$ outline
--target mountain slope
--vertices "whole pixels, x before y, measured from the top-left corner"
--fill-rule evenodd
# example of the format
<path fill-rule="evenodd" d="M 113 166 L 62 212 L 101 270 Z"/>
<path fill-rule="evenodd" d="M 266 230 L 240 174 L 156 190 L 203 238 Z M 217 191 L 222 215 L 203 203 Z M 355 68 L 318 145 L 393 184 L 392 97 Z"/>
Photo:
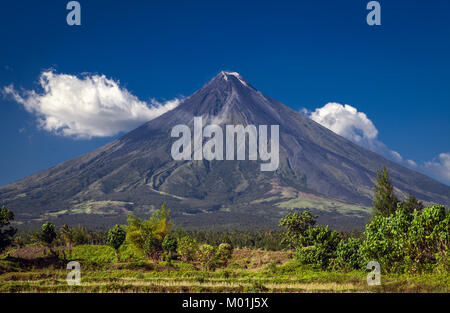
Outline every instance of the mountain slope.
<path fill-rule="evenodd" d="M 450 187 L 392 162 L 347 140 L 256 90 L 237 73 L 221 72 L 201 89 L 188 98 L 176 108 L 149 122 L 101 148 L 6 186 L 0 188 L 0 203 L 7 203 L 22 221 L 40 221 L 53 218 L 57 223 L 84 223 L 108 225 L 118 221 L 124 221 L 127 212 L 146 215 L 166 200 L 177 224 L 187 226 L 232 227 L 263 226 L 275 224 L 288 208 L 314 208 L 320 215 L 319 220 L 341 228 L 359 228 L 367 217 L 373 185 L 377 169 L 387 166 L 397 192 L 401 196 L 412 193 L 422 200 L 449 205 L 450 201 Z M 280 125 L 280 164 L 275 172 L 260 172 L 260 161 L 174 161 L 171 156 L 171 147 L 176 138 L 170 138 L 172 127 L 183 123 L 192 128 L 194 116 L 202 116 L 203 124 L 214 123 L 222 126 L 230 124 Z"/>

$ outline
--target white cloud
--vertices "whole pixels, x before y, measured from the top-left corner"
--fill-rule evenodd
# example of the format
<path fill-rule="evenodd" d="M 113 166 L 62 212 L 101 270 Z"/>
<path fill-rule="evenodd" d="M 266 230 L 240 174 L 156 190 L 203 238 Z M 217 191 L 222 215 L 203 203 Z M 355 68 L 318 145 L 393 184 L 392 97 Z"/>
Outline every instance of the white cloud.
<path fill-rule="evenodd" d="M 103 75 L 84 75 L 80 77 L 67 74 L 57 74 L 52 71 L 46 71 L 41 74 L 39 81 L 42 90 L 41 94 L 33 90 L 19 93 L 12 85 L 3 88 L 3 93 L 12 96 L 15 101 L 23 105 L 27 111 L 36 115 L 41 128 L 59 135 L 80 138 L 106 137 L 115 135 L 119 133 L 128 131 L 178 106 L 180 100 L 176 99 L 162 103 L 152 100 L 148 103 L 140 100 L 126 89 L 119 86 L 119 82 L 107 78 Z"/>
<path fill-rule="evenodd" d="M 378 131 L 373 123 L 364 112 L 360 112 L 354 107 L 347 104 L 343 105 L 335 102 L 331 102 L 320 108 L 317 108 L 314 112 L 305 112 L 310 118 L 323 126 L 361 146 L 378 153 L 394 161 L 401 162 L 403 159 L 400 154 L 387 148 L 385 144 L 378 140 Z"/>
<path fill-rule="evenodd" d="M 434 177 L 448 184 L 450 183 L 450 153 L 441 153 L 436 160 L 419 165 L 412 160 L 404 160 L 402 156 L 397 152 L 389 149 L 386 145 L 377 138 L 378 131 L 372 121 L 362 112 L 358 112 L 356 108 L 346 104 L 344 105 L 332 102 L 312 112 L 305 109 L 300 110 L 302 113 L 323 126 L 363 147 L 382 155 L 387 158 L 403 165 Z"/>
<path fill-rule="evenodd" d="M 447 182 L 450 182 L 450 152 L 446 152 L 448 153 L 441 153 L 436 160 L 425 162 L 424 167 L 426 171 L 435 177 L 441 178 L 443 180 Z"/>
<path fill-rule="evenodd" d="M 356 108 L 346 104 L 344 105 L 332 102 L 334 103 L 328 103 L 324 106 L 315 110 L 314 112 L 310 113 L 310 118 L 322 125 L 328 128 L 334 132 L 343 136 L 357 143 L 366 140 L 372 140 L 376 138 L 378 134 L 377 130 L 370 119 L 368 119 L 365 113 L 358 112 Z"/>

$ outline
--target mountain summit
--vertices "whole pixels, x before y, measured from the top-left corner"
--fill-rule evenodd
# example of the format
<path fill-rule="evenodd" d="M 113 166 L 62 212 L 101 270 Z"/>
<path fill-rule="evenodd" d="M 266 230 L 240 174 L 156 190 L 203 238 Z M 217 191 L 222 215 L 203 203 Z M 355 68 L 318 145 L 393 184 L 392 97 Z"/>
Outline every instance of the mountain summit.
<path fill-rule="evenodd" d="M 319 215 L 319 222 L 328 223 L 338 228 L 353 229 L 361 227 L 368 217 L 376 171 L 386 165 L 399 197 L 405 197 L 409 192 L 425 201 L 450 205 L 450 187 L 392 162 L 345 139 L 279 102 L 268 97 L 253 87 L 240 74 L 233 72 L 221 72 L 202 88 L 186 99 L 176 108 L 143 125 L 120 138 L 94 151 L 0 188 L 0 203 L 5 203 L 15 212 L 18 220 L 31 223 L 52 220 L 57 223 L 108 225 L 124 221 L 128 212 L 146 217 L 165 200 L 177 225 L 203 227 L 263 227 L 274 225 L 291 208 L 309 208 Z M 176 161 L 171 156 L 171 147 L 176 138 L 171 138 L 171 130 L 175 125 L 184 124 L 192 129 L 194 117 L 202 117 L 203 124 L 232 125 L 279 125 L 279 168 L 272 172 L 260 172 L 259 161 L 193 160 Z"/>

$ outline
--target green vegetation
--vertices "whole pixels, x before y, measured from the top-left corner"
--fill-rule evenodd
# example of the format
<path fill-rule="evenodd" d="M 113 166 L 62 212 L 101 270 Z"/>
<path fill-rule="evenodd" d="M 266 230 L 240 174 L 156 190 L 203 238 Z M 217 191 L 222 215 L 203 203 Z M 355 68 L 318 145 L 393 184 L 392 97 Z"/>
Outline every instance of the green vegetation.
<path fill-rule="evenodd" d="M 127 225 L 116 225 L 107 232 L 102 231 L 92 232 L 81 226 L 73 227 L 65 225 L 58 229 L 51 223 L 44 223 L 38 232 L 18 235 L 13 239 L 14 232 L 0 232 L 4 250 L 9 245 L 0 257 L 0 292 L 330 292 L 450 292 L 448 247 L 450 239 L 450 213 L 444 206 L 436 205 L 424 208 L 421 202 L 411 195 L 402 202 L 395 197 L 386 171 L 379 171 L 374 203 L 375 214 L 366 226 L 364 233 L 339 233 L 328 226 L 316 225 L 317 217 L 307 210 L 290 212 L 279 221 L 281 229 L 254 231 L 189 231 L 174 229 L 170 221 L 170 211 L 164 204 L 147 219 L 142 219 L 129 214 Z M 81 262 L 82 282 L 80 286 L 69 286 L 65 280 L 67 273 L 65 267 L 68 261 Z M 382 281 L 381 286 L 368 286 L 366 280 L 366 264 L 374 259 L 381 265 Z M 1 227 L 8 226 L 14 215 L 8 209 L 1 208 Z"/>
<path fill-rule="evenodd" d="M 142 252 L 147 256 L 153 259 L 158 259 L 164 251 L 162 246 L 164 238 L 169 235 L 172 226 L 169 219 L 170 210 L 166 209 L 164 203 L 160 209 L 156 210 L 148 220 L 141 219 L 130 214 L 128 218 L 128 224 L 126 227 L 126 238 L 138 251 Z"/>
<path fill-rule="evenodd" d="M 4 206 L 0 209 L 0 252 L 2 252 L 5 248 L 11 244 L 12 240 L 13 237 L 16 232 L 16 229 L 9 225 L 14 220 L 14 216 L 13 212 L 9 210 Z"/>
<path fill-rule="evenodd" d="M 124 229 L 120 225 L 116 225 L 111 229 L 109 230 L 107 238 L 107 244 L 112 247 L 115 251 L 117 258 L 119 255 L 119 249 L 122 245 L 124 242 L 126 238 L 126 233 Z"/>
<path fill-rule="evenodd" d="M 375 214 L 380 215 L 387 216 L 394 213 L 396 209 L 399 202 L 398 198 L 394 195 L 394 188 L 390 181 L 386 166 L 381 170 L 377 171 L 377 179 L 374 188 L 373 208 L 375 212 Z"/>

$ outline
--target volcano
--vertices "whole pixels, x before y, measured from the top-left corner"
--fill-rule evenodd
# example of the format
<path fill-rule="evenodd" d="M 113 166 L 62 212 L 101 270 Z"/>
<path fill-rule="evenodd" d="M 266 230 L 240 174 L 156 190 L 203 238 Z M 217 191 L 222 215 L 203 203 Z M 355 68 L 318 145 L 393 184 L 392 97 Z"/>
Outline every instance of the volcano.
<path fill-rule="evenodd" d="M 273 226 L 291 209 L 310 209 L 319 216 L 319 222 L 329 224 L 338 229 L 360 229 L 369 216 L 373 186 L 378 168 L 387 167 L 397 195 L 401 198 L 410 193 L 427 203 L 438 203 L 446 205 L 450 204 L 450 187 L 426 176 L 401 166 L 355 144 L 257 90 L 238 73 L 222 71 L 201 89 L 183 101 L 179 106 L 102 147 L 94 151 L 0 188 L 0 201 L 13 210 L 21 223 L 39 223 L 49 220 L 57 224 L 82 224 L 102 226 L 125 222 L 128 212 L 145 218 L 165 201 L 170 209 L 172 218 L 178 226 L 207 228 L 264 227 Z M 203 124 L 230 125 L 279 125 L 279 165 L 275 171 L 260 171 L 260 161 L 248 160 L 173 160 L 170 149 L 176 138 L 171 137 L 172 127 L 181 124 L 193 128 L 194 117 L 202 117 Z"/>

